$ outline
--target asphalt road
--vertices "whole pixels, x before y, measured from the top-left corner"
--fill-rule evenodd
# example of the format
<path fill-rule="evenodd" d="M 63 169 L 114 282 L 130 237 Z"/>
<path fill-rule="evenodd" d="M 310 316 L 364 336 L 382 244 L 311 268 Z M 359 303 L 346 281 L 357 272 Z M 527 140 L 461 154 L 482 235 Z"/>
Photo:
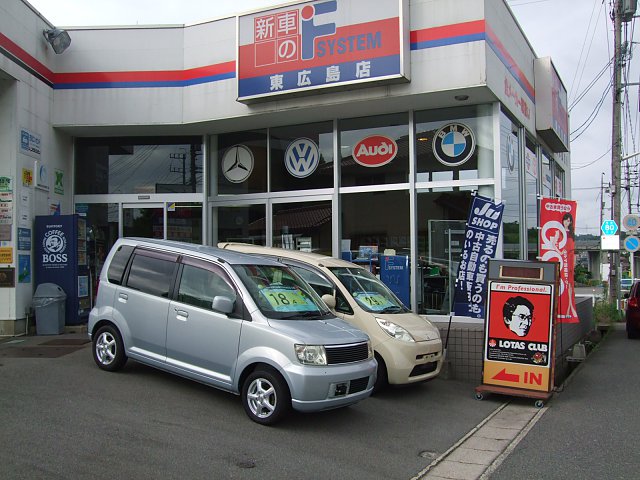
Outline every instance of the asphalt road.
<path fill-rule="evenodd" d="M 99 370 L 93 362 L 88 344 L 75 352 L 56 358 L 14 358 L 7 355 L 6 348 L 21 348 L 43 341 L 43 337 L 29 337 L 0 343 L 0 479 L 110 479 L 119 478 L 152 479 L 261 479 L 265 478 L 346 479 L 410 479 L 467 433 L 506 400 L 497 396 L 479 403 L 474 397 L 475 384 L 441 379 L 408 388 L 392 389 L 351 407 L 314 414 L 294 414 L 277 427 L 264 427 L 250 421 L 244 412 L 238 397 L 129 361 L 122 372 L 110 373 Z"/>
<path fill-rule="evenodd" d="M 556 393 L 552 399 L 546 412 L 513 451 L 492 474 L 485 477 L 492 480 L 591 479 L 614 479 L 635 480 L 640 478 L 640 417 L 638 410 L 640 399 L 640 340 L 628 340 L 621 324 L 616 324 L 617 329 L 606 337 L 569 379 L 562 392 Z"/>

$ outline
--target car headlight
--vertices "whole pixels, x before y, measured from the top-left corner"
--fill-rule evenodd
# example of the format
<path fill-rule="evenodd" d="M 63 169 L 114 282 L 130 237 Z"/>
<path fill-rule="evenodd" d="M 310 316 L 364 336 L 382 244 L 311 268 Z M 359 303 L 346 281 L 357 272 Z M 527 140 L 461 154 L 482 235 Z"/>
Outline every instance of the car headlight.
<path fill-rule="evenodd" d="M 387 334 L 396 339 L 407 342 L 415 342 L 415 340 L 406 329 L 394 323 L 384 319 L 376 318 L 378 324 Z"/>
<path fill-rule="evenodd" d="M 295 344 L 295 351 L 299 361 L 303 364 L 310 365 L 327 365 L 326 352 L 324 346 L 320 345 L 315 345 Z"/>

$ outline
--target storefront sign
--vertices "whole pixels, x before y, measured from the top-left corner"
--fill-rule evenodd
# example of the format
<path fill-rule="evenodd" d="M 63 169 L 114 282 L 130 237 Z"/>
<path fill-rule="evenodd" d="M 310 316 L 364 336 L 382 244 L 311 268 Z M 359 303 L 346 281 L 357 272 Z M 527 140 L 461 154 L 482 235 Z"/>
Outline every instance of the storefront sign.
<path fill-rule="evenodd" d="M 0 225 L 0 241 L 11 241 L 12 233 L 12 226 L 7 224 L 2 225 L 1 223 Z"/>
<path fill-rule="evenodd" d="M 464 124 L 456 123 L 450 123 L 440 128 L 433 137 L 433 152 L 438 161 L 446 166 L 453 167 L 461 165 L 468 161 L 475 151 L 476 147 L 476 143 L 475 136 L 472 130 Z"/>
<path fill-rule="evenodd" d="M 47 165 L 40 162 L 36 162 L 36 186 L 43 190 L 49 190 L 49 174 Z"/>
<path fill-rule="evenodd" d="M 540 260 L 545 261 L 559 262 L 560 270 L 559 309 L 558 318 L 560 323 L 579 323 L 575 304 L 574 287 L 575 240 L 574 238 L 577 203 L 573 201 L 558 199 L 542 198 L 540 208 Z"/>
<path fill-rule="evenodd" d="M 0 288 L 10 288 L 15 287 L 15 268 L 11 267 L 12 268 L 0 268 Z"/>
<path fill-rule="evenodd" d="M 31 283 L 31 256 L 28 254 L 18 254 L 18 283 Z"/>
<path fill-rule="evenodd" d="M 27 228 L 22 228 L 20 227 L 17 229 L 18 233 L 17 246 L 18 250 L 27 251 L 31 251 L 31 229 Z"/>
<path fill-rule="evenodd" d="M 54 193 L 64 195 L 64 173 L 62 170 L 56 169 L 54 171 L 55 182 L 54 183 Z"/>
<path fill-rule="evenodd" d="M 13 224 L 13 207 L 11 201 L 6 203 L 0 203 L 0 225 L 9 225 Z"/>
<path fill-rule="evenodd" d="M 13 256 L 13 247 L 0 247 L 0 264 L 12 264 L 14 259 Z"/>
<path fill-rule="evenodd" d="M 28 187 L 34 186 L 33 185 L 33 169 L 23 168 L 22 171 L 22 182 L 23 186 Z"/>
<path fill-rule="evenodd" d="M 534 59 L 535 85 L 536 115 L 536 128 L 540 136 L 547 142 L 554 152 L 569 152 L 569 124 L 567 102 L 567 91 L 562 83 L 550 57 Z"/>
<path fill-rule="evenodd" d="M 379 167 L 387 164 L 393 160 L 396 156 L 398 151 L 398 147 L 395 141 L 388 137 L 380 135 L 373 135 L 365 138 L 360 141 L 353 147 L 352 154 L 355 161 L 362 166 L 369 167 Z"/>
<path fill-rule="evenodd" d="M 498 282 L 490 281 L 489 288 L 487 324 L 485 330 L 485 349 L 483 375 L 483 384 L 503 386 L 543 391 L 549 391 L 552 353 L 553 303 L 553 285 Z"/>
<path fill-rule="evenodd" d="M 228 181 L 234 183 L 242 183 L 251 175 L 254 165 L 254 159 L 253 154 L 250 148 L 243 145 L 234 145 L 227 150 L 223 155 L 221 164 L 223 174 Z"/>
<path fill-rule="evenodd" d="M 12 177 L 0 176 L 0 192 L 13 192 Z"/>
<path fill-rule="evenodd" d="M 286 150 L 284 162 L 288 172 L 293 176 L 297 178 L 305 178 L 312 174 L 318 167 L 320 159 L 319 149 L 315 142 L 307 138 L 299 138 L 290 143 Z"/>
<path fill-rule="evenodd" d="M 488 261 L 495 257 L 501 227 L 504 204 L 494 204 L 492 199 L 475 195 L 472 203 L 465 231 L 465 240 L 456 278 L 453 312 L 457 315 L 475 318 L 484 318 L 487 281 Z"/>
<path fill-rule="evenodd" d="M 380 258 L 380 278 L 383 283 L 388 286 L 391 290 L 406 306 L 410 306 L 410 280 L 409 257 L 396 255 L 382 255 Z"/>
<path fill-rule="evenodd" d="M 41 155 L 41 137 L 40 135 L 25 128 L 20 128 L 20 152 L 26 155 L 30 156 L 34 158 L 39 159 Z"/>
<path fill-rule="evenodd" d="M 408 24 L 403 17 L 409 3 L 405 0 L 374 2 L 367 0 L 354 0 L 348 1 L 325 0 L 304 3 L 241 16 L 238 20 L 239 38 L 238 61 L 238 100 L 243 101 L 294 92 L 305 93 L 331 87 L 383 81 L 405 81 L 409 79 L 408 45 Z"/>

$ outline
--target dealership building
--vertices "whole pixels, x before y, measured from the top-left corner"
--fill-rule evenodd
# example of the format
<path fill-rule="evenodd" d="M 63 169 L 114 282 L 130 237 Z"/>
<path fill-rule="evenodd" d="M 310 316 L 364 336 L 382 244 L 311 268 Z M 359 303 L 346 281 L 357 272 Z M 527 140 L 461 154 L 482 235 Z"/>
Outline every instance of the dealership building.
<path fill-rule="evenodd" d="M 206 244 L 235 241 L 321 252 L 362 262 L 376 272 L 383 253 L 407 257 L 409 302 L 413 311 L 444 319 L 450 316 L 452 292 L 471 203 L 476 194 L 503 204 L 502 229 L 496 249 L 497 258 L 535 259 L 538 254 L 538 196 L 568 198 L 571 190 L 566 91 L 549 57 L 538 57 L 504 0 L 323 0 L 291 3 L 190 25 L 94 27 L 54 27 L 25 0 L 4 0 L 0 5 L 0 317 L 0 335 L 20 335 L 32 321 L 32 300 L 39 282 L 35 226 L 37 216 L 77 214 L 83 221 L 83 238 L 77 243 L 78 261 L 87 267 L 82 295 L 90 306 L 105 255 L 116 239 L 123 236 L 157 237 Z"/>

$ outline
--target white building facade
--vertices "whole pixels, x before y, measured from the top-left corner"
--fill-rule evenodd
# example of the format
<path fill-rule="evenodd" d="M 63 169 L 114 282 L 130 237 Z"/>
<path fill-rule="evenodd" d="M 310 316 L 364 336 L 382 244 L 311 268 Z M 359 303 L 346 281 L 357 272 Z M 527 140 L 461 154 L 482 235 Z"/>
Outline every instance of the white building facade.
<path fill-rule="evenodd" d="M 408 256 L 411 309 L 419 313 L 448 316 L 465 225 L 474 191 L 505 205 L 497 257 L 533 259 L 537 256 L 538 196 L 571 196 L 566 91 L 549 58 L 538 58 L 504 0 L 458 0 L 453 9 L 449 0 L 326 0 L 290 3 L 267 10 L 192 25 L 65 28 L 73 41 L 65 52 L 56 55 L 42 33 L 54 27 L 24 0 L 5 0 L 0 9 L 0 336 L 24 333 L 37 283 L 33 227 L 36 215 L 75 214 L 86 220 L 90 302 L 105 254 L 119 236 L 148 236 L 208 244 L 235 241 L 313 250 L 339 256 L 375 249 Z"/>

